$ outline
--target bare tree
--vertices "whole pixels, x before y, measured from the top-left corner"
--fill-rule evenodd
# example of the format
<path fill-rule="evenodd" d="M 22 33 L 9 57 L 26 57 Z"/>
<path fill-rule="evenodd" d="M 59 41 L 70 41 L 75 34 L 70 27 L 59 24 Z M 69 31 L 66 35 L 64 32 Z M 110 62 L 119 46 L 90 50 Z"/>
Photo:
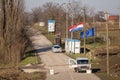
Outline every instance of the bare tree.
<path fill-rule="evenodd" d="M 25 38 L 23 23 L 24 19 L 23 21 L 24 17 L 24 0 L 1 0 L 1 13 L 0 17 L 1 15 L 1 19 L 0 32 L 1 32 L 0 37 L 0 61 L 3 62 L 4 60 L 4 63 L 12 63 L 12 65 L 17 65 L 15 64 L 19 62 L 17 61 L 20 61 L 22 54 L 23 52 L 24 54 L 24 50 L 26 46 L 26 42 L 27 43 Z"/>
<path fill-rule="evenodd" d="M 43 5 L 43 8 L 44 12 L 43 10 L 44 14 L 44 19 L 47 24 L 48 19 L 49 20 L 50 19 L 54 19 L 56 22 L 56 33 L 64 33 L 65 31 L 64 32 L 65 28 L 65 14 L 66 14 L 64 10 L 60 4 L 51 2 L 49 2 Z M 47 26 L 47 25 L 46 24 L 46 26 Z"/>
<path fill-rule="evenodd" d="M 72 0 L 73 1 L 69 3 L 69 8 L 68 6 L 69 10 L 69 14 L 72 19 L 72 16 L 74 20 L 73 23 L 77 23 L 81 21 L 82 21 L 82 10 L 83 6 L 81 2 L 82 1 L 78 1 Z"/>
<path fill-rule="evenodd" d="M 46 24 L 47 24 L 49 19 L 54 19 L 56 23 L 56 32 L 54 33 L 58 34 L 56 33 L 61 33 L 61 36 L 62 34 L 64 38 L 65 36 L 65 32 L 66 28 L 65 30 L 66 20 L 66 14 L 70 15 L 67 17 L 69 17 L 68 20 L 69 24 L 68 24 L 70 27 L 71 23 L 72 20 L 73 24 L 74 24 L 78 23 L 82 21 L 83 21 L 83 13 L 82 9 L 85 8 L 86 8 L 86 16 L 88 16 L 92 14 L 91 12 L 95 9 L 92 10 L 89 6 L 85 5 L 87 6 L 82 5 L 81 1 L 77 1 L 73 0 L 72 2 L 68 3 L 64 3 L 62 4 L 50 2 L 45 3 L 42 7 L 34 8 L 32 9 L 32 13 L 33 21 L 35 22 L 42 21 L 40 20 L 45 21 Z M 89 16 L 88 19 L 89 20 L 90 20 Z M 66 4 L 67 6 L 67 7 L 65 6 Z M 44 25 L 46 26 L 48 25 Z"/>
<path fill-rule="evenodd" d="M 36 22 L 42 21 L 43 17 L 43 11 L 41 7 L 35 7 L 37 8 L 33 8 L 32 11 L 33 22 L 35 23 Z"/>

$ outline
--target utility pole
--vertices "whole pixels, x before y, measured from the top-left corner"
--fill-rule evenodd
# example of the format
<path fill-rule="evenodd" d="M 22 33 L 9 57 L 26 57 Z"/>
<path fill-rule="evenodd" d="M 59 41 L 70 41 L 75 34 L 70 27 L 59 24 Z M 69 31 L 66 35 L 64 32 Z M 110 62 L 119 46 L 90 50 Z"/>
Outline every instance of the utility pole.
<path fill-rule="evenodd" d="M 66 12 L 66 38 L 68 38 L 68 9 Z"/>
<path fill-rule="evenodd" d="M 83 11 L 83 15 L 84 23 L 83 27 L 84 25 L 83 31 L 84 29 L 84 53 L 86 56 L 86 12 L 84 7 Z"/>
<path fill-rule="evenodd" d="M 93 16 L 93 26 L 95 30 L 95 13 Z M 96 33 L 94 36 L 94 45 L 96 42 Z M 95 53 L 95 44 L 94 46 L 93 49 L 94 47 L 93 53 Z M 96 57 L 94 56 L 93 56 L 94 58 Z"/>
<path fill-rule="evenodd" d="M 106 11 L 105 15 L 106 13 L 106 38 L 107 44 L 106 42 L 106 47 L 107 51 L 106 49 L 107 55 L 107 75 L 109 75 L 109 35 L 108 22 L 108 13 Z"/>
<path fill-rule="evenodd" d="M 59 14 L 58 20 L 61 20 L 59 19 L 60 17 L 60 13 L 61 9 L 65 3 L 60 4 L 62 5 L 57 4 L 59 5 L 59 12 L 58 10 Z M 59 34 L 62 38 L 61 34 L 62 36 L 62 29 L 60 27 Z"/>
<path fill-rule="evenodd" d="M 118 8 L 119 10 L 119 30 L 120 28 L 120 8 Z"/>
<path fill-rule="evenodd" d="M 66 2 L 66 38 L 68 38 L 68 22 L 69 14 L 69 10 L 70 0 L 69 0 L 67 4 Z"/>

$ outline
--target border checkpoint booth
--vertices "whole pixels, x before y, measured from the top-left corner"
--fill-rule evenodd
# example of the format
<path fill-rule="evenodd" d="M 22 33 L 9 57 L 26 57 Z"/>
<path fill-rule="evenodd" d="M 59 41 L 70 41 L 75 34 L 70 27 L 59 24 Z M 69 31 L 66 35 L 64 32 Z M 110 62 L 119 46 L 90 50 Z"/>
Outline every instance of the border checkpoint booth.
<path fill-rule="evenodd" d="M 74 39 L 69 39 L 69 38 L 65 40 L 65 51 L 68 53 L 80 53 L 80 40 Z"/>

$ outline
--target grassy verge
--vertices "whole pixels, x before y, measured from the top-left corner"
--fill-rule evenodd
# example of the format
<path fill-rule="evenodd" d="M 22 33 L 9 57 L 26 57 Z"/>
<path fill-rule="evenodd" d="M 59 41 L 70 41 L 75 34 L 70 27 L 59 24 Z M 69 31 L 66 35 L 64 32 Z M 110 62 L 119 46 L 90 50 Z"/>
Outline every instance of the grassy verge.
<path fill-rule="evenodd" d="M 0 80 L 45 80 L 46 78 L 46 73 L 44 72 L 38 72 L 30 73 L 26 73 L 22 71 L 16 67 L 8 67 L 10 68 L 6 67 L 7 68 L 3 67 L 5 68 L 0 69 Z M 28 56 L 24 58 L 19 64 L 20 68 L 22 66 L 24 66 L 30 63 L 32 64 L 36 64 L 37 60 L 38 61 L 36 56 Z M 7 65 L 2 65 L 5 66 Z"/>
<path fill-rule="evenodd" d="M 46 76 L 46 73 L 42 72 L 40 72 L 28 73 L 22 72 L 16 68 L 8 68 L 0 70 L 0 80 L 45 80 Z"/>
<path fill-rule="evenodd" d="M 31 46 L 32 47 L 29 46 L 26 50 L 25 57 L 23 58 L 22 59 L 19 64 L 19 66 L 24 66 L 28 64 L 35 64 L 39 62 L 41 62 L 36 53 L 35 52 L 36 50 Z"/>
<path fill-rule="evenodd" d="M 19 63 L 19 66 L 24 66 L 28 64 L 36 64 L 37 62 L 37 57 L 35 56 L 31 56 L 29 57 L 28 57 L 23 60 Z"/>

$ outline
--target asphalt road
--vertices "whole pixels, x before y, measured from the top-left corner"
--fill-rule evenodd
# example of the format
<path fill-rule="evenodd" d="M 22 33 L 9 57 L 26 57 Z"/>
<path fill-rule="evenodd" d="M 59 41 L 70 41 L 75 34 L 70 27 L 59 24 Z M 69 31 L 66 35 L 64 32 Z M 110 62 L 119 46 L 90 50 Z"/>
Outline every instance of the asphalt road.
<path fill-rule="evenodd" d="M 53 53 L 51 50 L 52 43 L 44 36 L 40 33 L 39 34 L 32 36 L 31 39 L 34 46 L 37 51 L 38 54 L 42 61 L 45 66 L 45 67 L 47 70 L 47 79 L 45 80 L 99 80 L 101 79 L 94 74 L 92 72 L 91 74 L 85 73 L 78 73 L 74 72 L 74 70 L 70 68 L 69 68 L 68 64 L 68 60 L 71 58 L 67 56 L 63 53 Z M 54 74 L 52 75 L 50 74 L 50 70 L 53 70 Z"/>

